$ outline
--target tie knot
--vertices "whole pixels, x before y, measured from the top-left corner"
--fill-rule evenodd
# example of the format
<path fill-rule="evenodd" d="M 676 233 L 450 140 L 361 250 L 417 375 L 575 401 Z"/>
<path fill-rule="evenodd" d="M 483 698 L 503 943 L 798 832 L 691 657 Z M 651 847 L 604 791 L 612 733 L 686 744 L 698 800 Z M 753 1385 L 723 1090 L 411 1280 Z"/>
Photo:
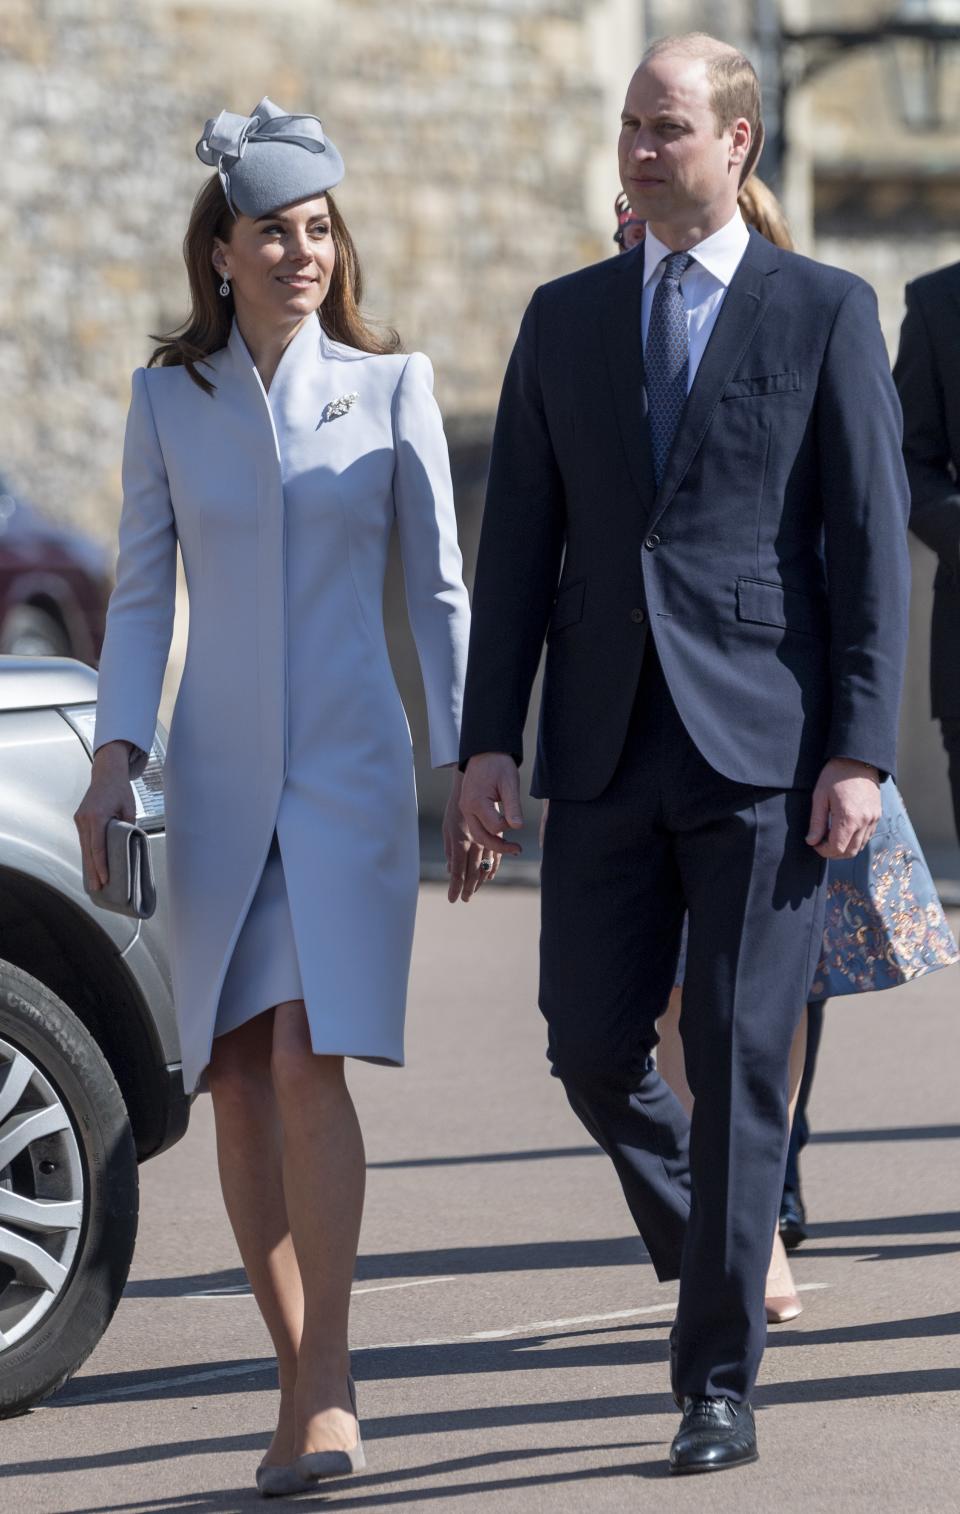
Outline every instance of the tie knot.
<path fill-rule="evenodd" d="M 694 260 L 690 253 L 676 252 L 667 256 L 663 261 L 663 270 L 662 279 L 678 282 Z"/>

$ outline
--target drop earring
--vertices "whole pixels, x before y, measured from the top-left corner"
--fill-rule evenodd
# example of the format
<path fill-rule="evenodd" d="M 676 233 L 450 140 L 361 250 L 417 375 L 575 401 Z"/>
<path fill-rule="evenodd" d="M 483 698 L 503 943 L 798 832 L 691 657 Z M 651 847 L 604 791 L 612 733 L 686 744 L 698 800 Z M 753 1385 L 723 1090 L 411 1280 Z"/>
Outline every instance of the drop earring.
<path fill-rule="evenodd" d="M 228 275 L 224 274 L 223 279 L 219 288 L 219 294 L 226 299 L 231 293 Z"/>

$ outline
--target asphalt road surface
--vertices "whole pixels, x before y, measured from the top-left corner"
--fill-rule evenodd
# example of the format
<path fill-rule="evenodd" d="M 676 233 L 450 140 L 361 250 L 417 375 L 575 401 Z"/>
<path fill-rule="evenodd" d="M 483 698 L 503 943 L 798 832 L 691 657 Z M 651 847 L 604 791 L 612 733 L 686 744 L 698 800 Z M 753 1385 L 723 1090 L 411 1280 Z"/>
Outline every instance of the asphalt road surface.
<path fill-rule="evenodd" d="M 702 1478 L 667 1479 L 665 1459 L 677 1417 L 667 1389 L 666 1336 L 676 1288 L 655 1283 L 606 1160 L 595 1152 L 546 1070 L 535 992 L 537 892 L 494 887 L 467 908 L 447 906 L 438 887 L 425 886 L 419 922 L 406 1072 L 357 1066 L 351 1077 L 366 1135 L 370 1177 L 351 1331 L 369 1470 L 294 1501 L 303 1508 L 570 1514 L 577 1511 L 857 1511 L 935 1514 L 958 1508 L 960 1252 L 958 1203 L 960 968 L 894 991 L 835 1002 L 829 1011 L 804 1172 L 814 1232 L 794 1264 L 805 1307 L 798 1322 L 771 1330 L 756 1400 L 761 1459 L 755 1466 Z M 253 1490 L 254 1468 L 269 1439 L 277 1394 L 267 1338 L 246 1288 L 217 1192 L 209 1098 L 198 1100 L 187 1139 L 143 1171 L 141 1234 L 132 1278 L 111 1330 L 80 1374 L 47 1405 L 1 1427 L 0 1509 L 15 1514 L 201 1514 L 264 1507 Z"/>

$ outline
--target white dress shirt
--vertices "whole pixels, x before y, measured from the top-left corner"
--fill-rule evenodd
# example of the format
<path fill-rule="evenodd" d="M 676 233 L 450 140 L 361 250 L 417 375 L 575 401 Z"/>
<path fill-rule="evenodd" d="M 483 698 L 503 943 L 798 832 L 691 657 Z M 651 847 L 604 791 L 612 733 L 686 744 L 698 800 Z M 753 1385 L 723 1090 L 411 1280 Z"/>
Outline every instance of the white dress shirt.
<path fill-rule="evenodd" d="M 727 224 L 688 251 L 694 260 L 683 276 L 680 285 L 687 314 L 689 347 L 688 394 L 692 384 L 728 287 L 741 261 L 749 241 L 749 231 L 738 209 Z M 653 234 L 648 225 L 644 243 L 644 282 L 641 309 L 643 347 L 645 351 L 655 289 L 663 273 L 663 260 L 673 252 Z"/>

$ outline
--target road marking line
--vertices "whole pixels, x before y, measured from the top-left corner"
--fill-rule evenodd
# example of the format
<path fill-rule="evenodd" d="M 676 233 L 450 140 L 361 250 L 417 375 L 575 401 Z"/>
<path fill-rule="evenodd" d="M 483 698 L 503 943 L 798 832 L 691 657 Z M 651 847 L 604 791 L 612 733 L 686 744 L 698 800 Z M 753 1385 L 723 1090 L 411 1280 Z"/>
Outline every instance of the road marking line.
<path fill-rule="evenodd" d="M 151 1393 L 159 1392 L 167 1388 L 184 1386 L 231 1377 L 256 1374 L 269 1370 L 275 1370 L 276 1362 L 272 1360 L 165 1378 L 151 1383 L 112 1388 L 93 1393 L 68 1397 L 63 1403 L 63 1408 L 132 1396 L 145 1390 Z M 50 1401 L 38 1407 L 47 1410 L 61 1406 Z"/>
<path fill-rule="evenodd" d="M 660 1304 L 606 1313 L 535 1322 L 528 1325 L 511 1327 L 499 1330 L 475 1332 L 463 1338 L 471 1340 L 496 1340 L 523 1333 L 556 1330 L 584 1324 L 601 1323 L 665 1312 L 675 1312 L 678 1303 L 675 1299 Z"/>
<path fill-rule="evenodd" d="M 524 1334 L 563 1330 L 568 1327 L 613 1321 L 675 1311 L 676 1299 L 660 1304 L 599 1314 L 528 1323 L 495 1331 L 481 1331 L 458 1336 L 352 1346 L 351 1353 L 412 1349 L 462 1344 L 471 1341 L 493 1341 Z M 142 1392 L 157 1393 L 167 1388 L 185 1386 L 221 1379 L 276 1371 L 276 1361 L 272 1359 L 176 1376 L 150 1383 L 118 1387 L 84 1395 L 70 1396 L 59 1405 L 54 1401 L 39 1406 L 41 1410 L 73 1406 L 126 1397 Z M 830 1284 L 808 1283 L 799 1285 L 801 1290 L 810 1291 L 830 1288 Z M 454 1279 L 429 1279 L 424 1282 L 449 1281 Z"/>
<path fill-rule="evenodd" d="M 352 1289 L 351 1298 L 381 1291 L 391 1291 L 426 1286 L 441 1283 L 457 1281 L 455 1276 L 440 1277 L 414 1280 Z M 202 1290 L 184 1295 L 173 1295 L 182 1299 L 217 1299 L 252 1298 L 253 1294 L 248 1282 L 224 1287 L 219 1289 Z"/>
<path fill-rule="evenodd" d="M 463 1336 L 428 1339 L 415 1341 L 353 1347 L 353 1351 L 372 1351 L 424 1347 L 457 1344 L 469 1341 L 492 1341 L 523 1334 L 550 1331 L 562 1331 L 569 1327 L 590 1324 L 597 1324 L 666 1312 L 675 1313 L 678 1301 L 674 1299 L 655 1305 L 597 1314 L 528 1323 L 493 1331 L 474 1332 Z M 799 1284 L 801 1290 L 806 1291 L 825 1289 L 832 1285 L 822 1283 Z"/>
<path fill-rule="evenodd" d="M 458 1281 L 457 1277 L 451 1275 L 442 1277 L 415 1280 L 382 1285 L 376 1285 L 364 1288 L 354 1288 L 350 1296 L 355 1297 L 365 1294 L 424 1286 L 434 1284 Z"/>

